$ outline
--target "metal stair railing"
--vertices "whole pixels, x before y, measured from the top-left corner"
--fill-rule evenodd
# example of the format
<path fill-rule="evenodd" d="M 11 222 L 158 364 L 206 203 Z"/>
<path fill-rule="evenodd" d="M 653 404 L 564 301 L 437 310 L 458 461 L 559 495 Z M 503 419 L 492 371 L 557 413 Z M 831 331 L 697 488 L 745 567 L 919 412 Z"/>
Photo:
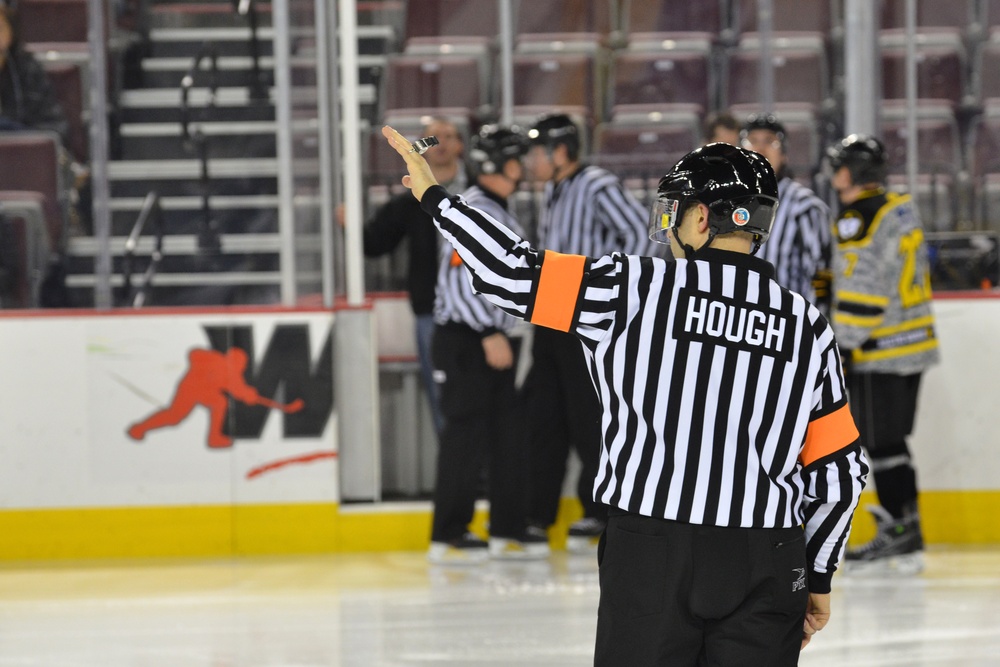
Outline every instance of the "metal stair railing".
<path fill-rule="evenodd" d="M 199 254 L 206 258 L 217 257 L 221 251 L 221 242 L 217 222 L 213 217 L 210 204 L 211 182 L 208 169 L 208 139 L 200 126 L 192 130 L 193 119 L 190 104 L 190 91 L 194 84 L 195 77 L 200 68 L 203 60 L 208 59 L 210 63 L 209 98 L 206 107 L 202 111 L 202 118 L 214 110 L 218 86 L 218 51 L 212 43 L 204 43 L 197 54 L 191 67 L 181 80 L 181 127 L 185 149 L 196 154 L 200 164 L 199 180 L 202 202 L 202 217 L 198 237 Z"/>
<path fill-rule="evenodd" d="M 122 283 L 120 301 L 121 306 L 139 308 L 147 303 L 152 284 L 163 255 L 163 246 L 164 228 L 159 194 L 155 191 L 150 191 L 146 196 L 139 214 L 126 241 L 122 259 Z M 154 237 L 154 247 L 138 288 L 133 283 L 132 277 L 135 269 L 135 257 L 139 241 L 147 224 L 151 224 Z"/>

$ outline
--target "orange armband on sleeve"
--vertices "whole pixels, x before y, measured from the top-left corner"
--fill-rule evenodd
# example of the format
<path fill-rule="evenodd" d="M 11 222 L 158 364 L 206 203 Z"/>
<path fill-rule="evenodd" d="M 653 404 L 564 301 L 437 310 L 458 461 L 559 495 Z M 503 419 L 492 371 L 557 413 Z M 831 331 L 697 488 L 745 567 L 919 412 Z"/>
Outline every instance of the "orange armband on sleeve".
<path fill-rule="evenodd" d="M 569 255 L 546 251 L 545 252 L 530 321 L 534 324 L 566 332 L 571 328 L 585 267 L 586 257 L 579 255 Z"/>
<path fill-rule="evenodd" d="M 814 462 L 850 445 L 860 437 L 850 410 L 849 405 L 845 403 L 842 407 L 833 412 L 813 421 L 808 425 L 805 443 L 800 454 L 800 460 L 803 466 L 808 466 Z"/>

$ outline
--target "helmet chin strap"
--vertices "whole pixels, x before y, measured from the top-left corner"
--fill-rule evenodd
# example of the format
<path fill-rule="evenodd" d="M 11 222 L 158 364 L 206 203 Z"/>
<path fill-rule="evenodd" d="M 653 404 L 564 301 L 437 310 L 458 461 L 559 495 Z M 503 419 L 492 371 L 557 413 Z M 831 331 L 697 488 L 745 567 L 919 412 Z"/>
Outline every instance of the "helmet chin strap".
<path fill-rule="evenodd" d="M 710 246 L 717 234 L 714 228 L 710 227 L 709 236 L 706 242 L 701 247 L 696 250 L 690 245 L 681 241 L 678 231 L 678 227 L 676 226 L 670 228 L 675 240 L 683 249 L 685 253 L 685 258 L 692 259 L 696 258 L 699 253 Z"/>

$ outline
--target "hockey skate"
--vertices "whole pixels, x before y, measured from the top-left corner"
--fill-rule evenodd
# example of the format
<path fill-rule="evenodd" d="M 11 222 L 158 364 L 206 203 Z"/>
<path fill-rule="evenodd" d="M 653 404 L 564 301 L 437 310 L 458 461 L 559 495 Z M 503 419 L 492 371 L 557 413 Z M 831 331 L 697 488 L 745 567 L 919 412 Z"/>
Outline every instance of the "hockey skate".
<path fill-rule="evenodd" d="M 488 558 L 488 543 L 472 533 L 467 533 L 461 537 L 447 542 L 432 542 L 427 556 L 430 563 L 443 565 L 470 565 L 485 562 Z"/>
<path fill-rule="evenodd" d="M 589 553 L 595 551 L 601 536 L 606 526 L 606 522 L 593 517 L 584 517 L 569 526 L 567 540 L 567 550 L 571 553 Z"/>
<path fill-rule="evenodd" d="M 848 549 L 845 555 L 845 573 L 861 575 L 867 574 L 878 575 L 916 575 L 923 571 L 923 542 L 918 513 L 908 513 L 903 519 L 897 519 L 880 506 L 867 506 L 866 509 L 873 514 L 877 525 L 877 532 L 875 537 L 867 543 L 854 549 Z"/>
<path fill-rule="evenodd" d="M 523 534 L 516 537 L 497 537 L 491 536 L 489 540 L 489 557 L 498 560 L 539 560 L 548 557 L 550 553 L 547 533 L 543 530 L 531 528 L 529 527 Z"/>

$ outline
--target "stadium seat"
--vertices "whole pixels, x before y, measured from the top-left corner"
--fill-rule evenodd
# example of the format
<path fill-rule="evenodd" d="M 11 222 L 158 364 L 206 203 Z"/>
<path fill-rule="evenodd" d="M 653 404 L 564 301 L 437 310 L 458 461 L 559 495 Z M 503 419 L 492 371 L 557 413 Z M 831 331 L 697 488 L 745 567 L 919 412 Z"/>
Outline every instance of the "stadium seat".
<path fill-rule="evenodd" d="M 1000 102 L 1000 28 L 992 31 L 988 40 L 982 44 L 976 61 L 977 65 L 973 72 L 973 86 L 979 103 L 984 107 L 994 103 Z"/>
<path fill-rule="evenodd" d="M 717 37 L 726 27 L 724 6 L 728 4 L 725 0 L 702 0 L 698 2 L 671 3 L 659 2 L 651 2 L 647 0 L 623 0 L 623 28 L 628 34 L 649 32 L 668 33 L 706 33 Z"/>
<path fill-rule="evenodd" d="M 624 180 L 657 181 L 684 155 L 698 146 L 700 137 L 698 126 L 687 123 L 632 123 L 610 122 L 597 125 L 594 135 L 594 148 L 590 161 L 611 171 Z"/>
<path fill-rule="evenodd" d="M 958 124 L 952 110 L 947 104 L 926 102 L 917 106 L 917 141 L 918 165 L 920 173 L 945 173 L 954 174 L 961 168 L 962 158 Z M 890 171 L 902 172 L 906 170 L 907 142 L 906 109 L 904 103 L 885 102 L 881 115 L 881 131 L 887 154 Z"/>
<path fill-rule="evenodd" d="M 407 3 L 404 31 L 405 43 L 414 38 L 431 38 L 476 37 L 493 39 L 499 32 L 497 3 L 469 2 L 465 0 L 421 0 Z"/>
<path fill-rule="evenodd" d="M 939 28 L 943 27 L 956 28 L 966 32 L 975 21 L 975 0 L 949 0 L 945 2 L 938 0 L 916 0 L 916 24 L 918 31 L 929 28 Z M 880 24 L 883 29 L 905 28 L 907 0 L 881 0 Z"/>
<path fill-rule="evenodd" d="M 51 249 L 49 242 L 44 214 L 44 195 L 31 191 L 0 190 L 0 308 L 30 308 L 39 306 L 40 287 L 48 266 Z"/>
<path fill-rule="evenodd" d="M 80 66 L 74 63 L 61 62 L 47 63 L 44 66 L 56 96 L 67 120 L 69 127 L 66 148 L 78 162 L 85 164 L 89 162 L 89 136 L 83 91 L 82 74 Z"/>
<path fill-rule="evenodd" d="M 525 0 L 517 5 L 515 32 L 520 37 L 544 35 L 554 33 L 563 34 L 567 33 L 588 34 L 605 38 L 613 28 L 613 3 L 609 0 Z"/>
<path fill-rule="evenodd" d="M 930 33 L 917 33 L 916 38 L 917 62 L 917 99 L 946 100 L 956 106 L 966 101 L 966 63 L 965 48 L 958 33 L 953 30 L 943 30 Z M 881 50 L 883 96 L 885 100 L 905 99 L 906 63 L 905 30 L 882 30 L 879 39 Z"/>
<path fill-rule="evenodd" d="M 88 39 L 88 0 L 19 0 L 18 5 L 19 37 L 23 43 L 86 43 Z"/>
<path fill-rule="evenodd" d="M 610 95 L 609 105 L 611 117 L 635 111 L 658 110 L 665 112 L 685 112 L 693 116 L 702 116 L 711 104 L 710 93 L 714 88 L 714 70 L 711 66 L 711 52 L 706 48 L 698 50 L 674 50 L 638 51 L 628 50 L 617 53 L 612 60 L 609 89 Z"/>
<path fill-rule="evenodd" d="M 558 108 L 569 113 L 591 118 L 596 107 L 595 101 L 596 77 L 595 58 L 594 54 L 578 53 L 516 53 L 512 58 L 514 93 L 513 107 L 516 115 L 531 115 Z"/>
<path fill-rule="evenodd" d="M 484 83 L 487 74 L 482 71 L 482 63 L 478 58 L 466 56 L 445 57 L 441 56 L 402 55 L 389 58 L 384 86 L 384 113 L 410 110 L 414 116 L 424 113 L 426 109 L 455 108 L 473 111 L 488 103 Z"/>
<path fill-rule="evenodd" d="M 832 7 L 832 0 L 812 0 L 806 12 L 802 6 L 801 0 L 772 0 L 772 30 L 776 33 L 812 33 L 826 37 L 830 34 L 831 28 L 834 24 L 834 13 Z M 758 32 L 758 0 L 739 0 L 733 3 L 734 21 L 740 35 Z"/>
<path fill-rule="evenodd" d="M 817 112 L 829 103 L 830 93 L 826 54 L 822 39 L 816 36 L 798 35 L 793 37 L 777 37 L 773 39 L 771 57 L 774 68 L 774 101 L 777 109 L 784 104 L 806 105 Z M 753 36 L 741 38 L 739 48 L 730 56 L 727 76 L 727 92 L 726 105 L 759 104 L 761 94 L 759 69 L 760 49 L 759 39 Z"/>
<path fill-rule="evenodd" d="M 49 239 L 53 249 L 62 248 L 65 219 L 66 191 L 59 159 L 59 139 L 54 133 L 42 132 L 19 132 L 0 135 L 0 190 L 36 191 L 44 196 L 43 206 Z"/>

